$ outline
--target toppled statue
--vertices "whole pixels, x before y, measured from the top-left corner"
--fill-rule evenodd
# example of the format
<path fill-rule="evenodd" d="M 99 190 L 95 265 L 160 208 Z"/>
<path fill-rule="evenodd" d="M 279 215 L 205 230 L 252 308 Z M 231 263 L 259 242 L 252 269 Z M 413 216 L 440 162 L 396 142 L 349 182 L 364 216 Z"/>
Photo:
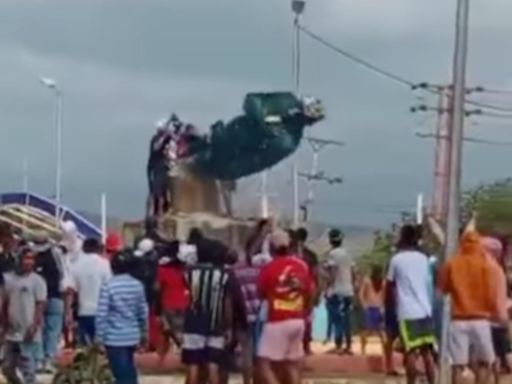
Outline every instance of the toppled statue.
<path fill-rule="evenodd" d="M 226 124 L 221 121 L 217 122 L 212 126 L 209 137 L 200 139 L 196 136 L 195 144 L 189 147 L 184 162 L 191 170 L 207 177 L 222 180 L 236 180 L 262 171 L 275 165 L 293 153 L 298 147 L 303 136 L 304 128 L 314 124 L 325 117 L 323 107 L 319 100 L 311 98 L 298 99 L 294 94 L 287 92 L 277 92 L 273 93 L 251 93 L 246 96 L 243 107 L 245 114 L 235 118 Z"/>
<path fill-rule="evenodd" d="M 262 171 L 272 167 L 293 153 L 298 147 L 303 136 L 305 127 L 316 123 L 325 118 L 323 106 L 320 101 L 314 98 L 299 99 L 291 92 L 273 92 L 271 93 L 251 93 L 246 95 L 243 105 L 244 114 L 236 117 L 227 123 L 219 121 L 211 126 L 209 134 L 201 135 L 193 124 L 185 124 L 174 114 L 166 121 L 161 122 L 151 142 L 150 157 L 148 163 L 148 180 L 150 188 L 150 198 L 148 202 L 148 215 L 160 216 L 172 206 L 176 209 L 174 202 L 176 193 L 175 183 L 184 175 L 193 175 L 197 180 L 214 181 L 220 185 L 225 202 L 226 210 L 230 213 L 229 195 L 233 191 L 225 186 L 236 185 L 236 180 Z"/>

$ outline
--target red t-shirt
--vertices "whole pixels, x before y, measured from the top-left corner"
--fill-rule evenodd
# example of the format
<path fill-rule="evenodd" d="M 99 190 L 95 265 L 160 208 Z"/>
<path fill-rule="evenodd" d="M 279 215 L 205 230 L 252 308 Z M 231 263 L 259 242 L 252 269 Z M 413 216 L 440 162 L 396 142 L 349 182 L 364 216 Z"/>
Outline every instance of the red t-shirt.
<path fill-rule="evenodd" d="M 297 257 L 291 255 L 278 257 L 264 267 L 259 275 L 258 284 L 258 288 L 262 298 L 268 302 L 268 321 L 272 322 L 307 317 L 307 306 L 309 301 L 314 290 L 314 282 L 308 267 L 306 263 Z"/>
<path fill-rule="evenodd" d="M 188 287 L 186 283 L 183 269 L 176 266 L 158 266 L 157 278 L 160 289 L 160 295 L 162 307 L 163 310 L 185 310 L 189 304 L 189 294 Z"/>

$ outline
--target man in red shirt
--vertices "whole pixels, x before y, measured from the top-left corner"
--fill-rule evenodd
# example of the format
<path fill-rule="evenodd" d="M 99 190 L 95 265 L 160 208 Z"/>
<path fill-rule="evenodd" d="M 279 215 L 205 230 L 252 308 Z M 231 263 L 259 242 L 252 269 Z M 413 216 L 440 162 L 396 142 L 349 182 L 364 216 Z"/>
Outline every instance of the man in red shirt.
<path fill-rule="evenodd" d="M 299 362 L 304 357 L 303 340 L 305 329 L 305 319 L 309 311 L 314 290 L 314 283 L 307 264 L 290 252 L 290 239 L 288 233 L 276 229 L 270 236 L 270 247 L 274 260 L 263 268 L 258 280 L 258 289 L 261 296 L 268 306 L 268 312 L 259 343 L 257 354 L 260 360 L 261 372 L 267 384 L 275 384 L 280 383 L 272 369 L 274 364 L 279 371 L 287 374 L 289 384 L 300 384 L 300 371 Z"/>
<path fill-rule="evenodd" d="M 186 264 L 178 257 L 180 245 L 179 241 L 172 241 L 164 250 L 165 256 L 160 258 L 157 273 L 157 284 L 158 290 L 156 307 L 156 311 L 160 318 L 161 332 L 157 350 L 160 358 L 159 364 L 163 364 L 166 356 L 171 347 L 170 340 L 178 347 L 180 347 L 183 330 L 183 326 L 185 319 L 185 313 L 189 305 L 189 295 L 188 286 L 185 278 L 186 270 Z"/>

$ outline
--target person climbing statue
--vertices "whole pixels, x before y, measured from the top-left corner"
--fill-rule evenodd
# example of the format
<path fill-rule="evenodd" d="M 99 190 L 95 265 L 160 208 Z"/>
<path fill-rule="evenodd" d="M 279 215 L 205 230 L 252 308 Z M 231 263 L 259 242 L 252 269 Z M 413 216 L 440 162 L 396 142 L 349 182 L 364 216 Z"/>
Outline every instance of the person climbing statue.
<path fill-rule="evenodd" d="M 153 215 L 158 216 L 163 214 L 169 204 L 168 193 L 168 174 L 170 170 L 170 157 L 169 152 L 173 142 L 173 132 L 170 128 L 173 124 L 175 132 L 180 130 L 176 127 L 180 125 L 179 118 L 173 113 L 167 121 L 163 120 L 157 123 L 157 130 L 151 139 L 149 155 L 147 166 L 147 174 L 149 190 L 149 196 L 147 206 L 147 216 Z"/>

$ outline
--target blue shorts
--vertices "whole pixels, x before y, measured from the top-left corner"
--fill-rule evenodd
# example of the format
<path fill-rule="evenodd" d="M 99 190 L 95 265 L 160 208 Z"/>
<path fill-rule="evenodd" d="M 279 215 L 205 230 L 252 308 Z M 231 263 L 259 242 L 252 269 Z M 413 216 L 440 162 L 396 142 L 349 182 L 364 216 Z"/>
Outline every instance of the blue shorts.
<path fill-rule="evenodd" d="M 386 311 L 384 316 L 384 320 L 386 335 L 389 339 L 393 340 L 397 339 L 400 335 L 398 320 L 396 313 L 397 312 L 391 311 Z"/>
<path fill-rule="evenodd" d="M 377 307 L 369 307 L 364 310 L 364 322 L 365 330 L 370 331 L 379 331 L 383 329 L 383 325 L 384 319 L 383 314 L 381 308 Z"/>
<path fill-rule="evenodd" d="M 78 316 L 77 320 L 78 326 L 78 331 L 79 341 L 82 346 L 88 346 L 93 344 L 95 340 L 96 331 L 95 330 L 95 316 Z"/>

